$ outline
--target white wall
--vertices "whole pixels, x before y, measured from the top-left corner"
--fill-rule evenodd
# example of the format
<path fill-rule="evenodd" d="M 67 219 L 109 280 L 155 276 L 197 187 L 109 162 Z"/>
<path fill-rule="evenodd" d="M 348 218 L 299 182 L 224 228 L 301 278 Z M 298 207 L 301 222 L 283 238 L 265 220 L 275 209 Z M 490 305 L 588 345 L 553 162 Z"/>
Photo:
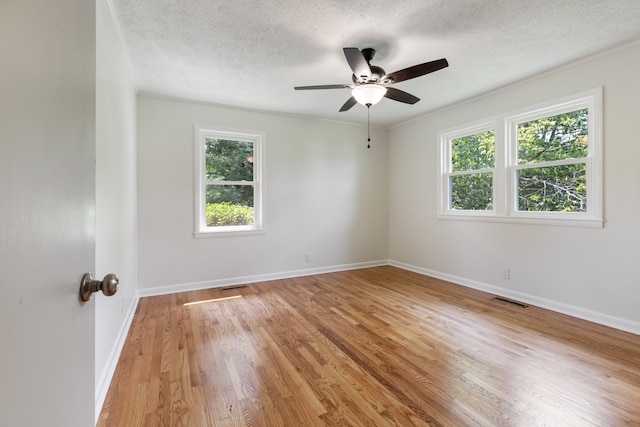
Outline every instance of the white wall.
<path fill-rule="evenodd" d="M 100 280 L 108 273 L 116 273 L 120 280 L 118 292 L 109 299 L 100 293 L 92 297 L 96 305 L 95 379 L 96 383 L 96 409 L 100 411 L 113 373 L 135 304 L 137 281 L 136 125 L 136 97 L 126 55 L 117 30 L 110 0 L 97 0 L 96 5 L 96 50 L 96 251 L 96 270 L 93 275 Z"/>
<path fill-rule="evenodd" d="M 439 112 L 392 129 L 389 134 L 390 220 L 389 254 L 391 259 L 405 267 L 451 279 L 469 285 L 494 291 L 640 333 L 640 264 L 638 256 L 640 252 L 640 166 L 640 135 L 637 124 L 640 117 L 640 45 L 635 44 Z M 603 229 L 436 220 L 437 131 L 592 88 L 604 86 L 604 212 L 606 223 Z M 511 280 L 501 279 L 502 267 L 511 267 Z"/>
<path fill-rule="evenodd" d="M 196 283 L 324 268 L 387 260 L 387 131 L 372 129 L 372 148 L 367 150 L 367 131 L 365 127 L 305 118 L 300 118 L 141 96 L 138 100 L 138 149 L 139 285 L 140 289 L 189 285 Z M 266 131 L 266 215 L 267 235 L 200 239 L 194 239 L 194 190 L 193 127 L 195 123 L 230 128 Z M 311 253 L 311 262 L 305 262 L 304 253 Z"/>

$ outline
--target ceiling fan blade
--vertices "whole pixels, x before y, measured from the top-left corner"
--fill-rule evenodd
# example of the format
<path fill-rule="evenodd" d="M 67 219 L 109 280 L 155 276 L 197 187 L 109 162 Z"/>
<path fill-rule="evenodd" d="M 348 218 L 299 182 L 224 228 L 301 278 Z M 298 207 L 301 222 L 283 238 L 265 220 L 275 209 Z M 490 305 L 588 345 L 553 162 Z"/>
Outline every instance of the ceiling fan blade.
<path fill-rule="evenodd" d="M 306 86 L 302 86 L 294 87 L 294 90 L 309 90 L 328 89 L 337 89 L 350 88 L 354 86 L 351 84 L 336 84 L 334 85 L 324 85 Z"/>
<path fill-rule="evenodd" d="M 361 52 L 358 48 L 350 47 L 343 48 L 344 54 L 349 65 L 352 70 L 354 75 L 358 78 L 362 77 L 368 79 L 371 75 L 371 70 L 367 61 Z"/>
<path fill-rule="evenodd" d="M 395 83 L 415 78 L 445 68 L 449 65 L 446 59 L 444 58 L 437 60 L 428 62 L 410 67 L 390 73 L 383 77 L 383 79 L 391 79 Z"/>
<path fill-rule="evenodd" d="M 351 97 L 350 97 L 340 109 L 339 112 L 343 112 L 348 110 L 352 108 L 357 102 L 355 98 L 353 96 Z"/>
<path fill-rule="evenodd" d="M 420 100 L 420 99 L 408 93 L 398 89 L 391 87 L 387 87 L 387 90 L 384 96 L 387 98 L 397 101 L 409 104 L 414 104 Z"/>

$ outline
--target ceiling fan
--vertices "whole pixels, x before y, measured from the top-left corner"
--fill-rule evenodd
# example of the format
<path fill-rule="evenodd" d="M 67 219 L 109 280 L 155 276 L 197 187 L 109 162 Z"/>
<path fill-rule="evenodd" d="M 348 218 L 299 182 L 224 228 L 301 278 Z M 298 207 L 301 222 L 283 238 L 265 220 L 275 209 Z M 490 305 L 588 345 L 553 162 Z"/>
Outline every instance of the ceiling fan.
<path fill-rule="evenodd" d="M 342 89 L 347 88 L 352 90 L 352 95 L 338 111 L 342 112 L 347 111 L 357 103 L 370 107 L 378 102 L 384 97 L 397 101 L 409 104 L 414 104 L 420 100 L 415 96 L 390 86 L 396 83 L 422 76 L 439 70 L 448 66 L 448 61 L 444 58 L 420 64 L 387 74 L 381 67 L 369 64 L 376 52 L 374 48 L 365 48 L 360 50 L 354 47 L 344 47 L 343 51 L 347 61 L 353 72 L 352 78 L 353 84 L 342 84 L 294 87 L 295 90 Z"/>

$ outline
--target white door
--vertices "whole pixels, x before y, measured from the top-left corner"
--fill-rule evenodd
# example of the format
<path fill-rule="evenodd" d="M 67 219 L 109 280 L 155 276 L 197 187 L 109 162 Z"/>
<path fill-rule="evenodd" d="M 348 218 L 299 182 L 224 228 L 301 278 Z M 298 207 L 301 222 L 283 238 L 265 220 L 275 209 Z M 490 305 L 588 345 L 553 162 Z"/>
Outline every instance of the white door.
<path fill-rule="evenodd" d="M 95 2 L 83 0 L 0 0 L 0 426 L 23 427 L 45 426 L 86 427 L 94 424 L 94 301 L 84 304 L 79 301 L 78 292 L 82 274 L 94 269 L 95 186 Z"/>

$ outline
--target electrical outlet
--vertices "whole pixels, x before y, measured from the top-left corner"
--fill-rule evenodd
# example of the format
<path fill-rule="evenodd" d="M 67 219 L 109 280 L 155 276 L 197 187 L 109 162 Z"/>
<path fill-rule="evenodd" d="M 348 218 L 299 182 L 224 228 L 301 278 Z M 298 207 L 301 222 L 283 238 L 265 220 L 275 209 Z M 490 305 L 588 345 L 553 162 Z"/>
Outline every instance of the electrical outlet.
<path fill-rule="evenodd" d="M 309 253 L 305 253 L 305 262 L 311 262 L 311 254 Z"/>
<path fill-rule="evenodd" d="M 502 271 L 502 278 L 506 280 L 509 280 L 510 278 L 510 268 L 508 267 L 504 267 Z"/>

